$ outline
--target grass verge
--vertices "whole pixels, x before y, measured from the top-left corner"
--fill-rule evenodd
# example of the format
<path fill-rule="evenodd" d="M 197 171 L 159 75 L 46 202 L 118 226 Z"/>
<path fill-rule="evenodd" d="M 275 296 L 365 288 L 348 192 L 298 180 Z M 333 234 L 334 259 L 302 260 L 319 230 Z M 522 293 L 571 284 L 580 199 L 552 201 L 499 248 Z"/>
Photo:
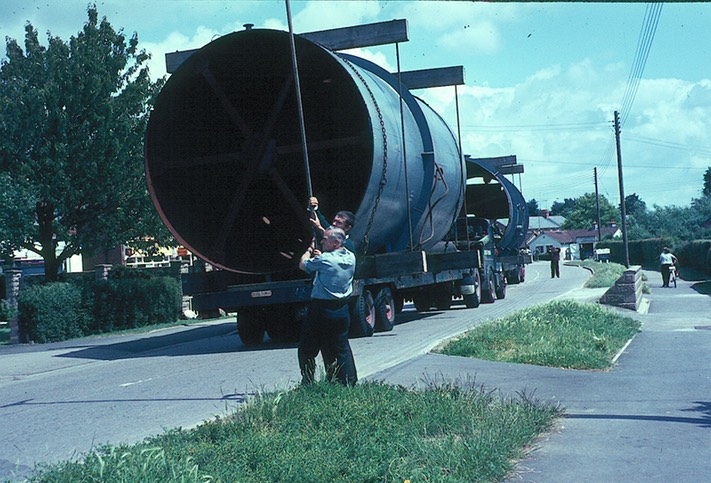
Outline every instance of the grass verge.
<path fill-rule="evenodd" d="M 583 285 L 588 288 L 600 288 L 611 287 L 615 282 L 623 273 L 625 269 L 624 265 L 610 262 L 606 263 L 590 260 L 585 260 L 581 261 L 577 261 L 567 262 L 568 264 L 582 267 L 590 269 L 593 273 L 592 277 Z"/>
<path fill-rule="evenodd" d="M 556 406 L 539 404 L 523 395 L 509 399 L 465 384 L 431 384 L 425 389 L 409 389 L 368 382 L 349 388 L 320 381 L 313 385 L 275 394 L 260 395 L 247 403 L 232 417 L 215 419 L 192 430 L 173 430 L 131 446 L 105 447 L 88 455 L 82 462 L 70 462 L 43 468 L 30 480 L 39 482 L 220 481 L 258 482 L 265 481 L 315 482 L 348 481 L 498 481 L 512 468 L 512 460 L 523 456 L 524 449 L 542 432 L 548 430 L 562 411 Z"/>
<path fill-rule="evenodd" d="M 572 301 L 556 301 L 519 311 L 506 317 L 478 327 L 468 332 L 463 336 L 448 343 L 438 351 L 444 354 L 478 358 L 496 361 L 520 363 L 575 369 L 607 369 L 611 367 L 613 358 L 639 330 L 640 323 L 631 318 L 622 316 L 598 305 L 577 303 Z"/>

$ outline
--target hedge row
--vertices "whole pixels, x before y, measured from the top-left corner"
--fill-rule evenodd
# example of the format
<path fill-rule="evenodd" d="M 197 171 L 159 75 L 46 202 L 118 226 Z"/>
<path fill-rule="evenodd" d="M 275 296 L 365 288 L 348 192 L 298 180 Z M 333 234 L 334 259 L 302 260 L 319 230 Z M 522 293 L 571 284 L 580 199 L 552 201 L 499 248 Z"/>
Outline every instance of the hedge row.
<path fill-rule="evenodd" d="M 67 282 L 57 282 L 31 286 L 22 290 L 18 299 L 20 334 L 22 341 L 44 343 L 149 325 L 173 322 L 179 318 L 181 307 L 181 291 L 179 281 L 171 277 L 136 278 L 119 276 L 105 281 L 94 282 L 85 278 L 80 278 Z"/>
<path fill-rule="evenodd" d="M 688 242 L 675 248 L 671 239 L 667 238 L 653 238 L 655 239 L 636 240 L 628 242 L 630 264 L 654 268 L 659 268 L 659 256 L 664 247 L 669 247 L 678 258 L 682 267 L 692 268 L 705 273 L 711 273 L 711 240 L 700 240 Z M 597 248 L 611 248 L 610 260 L 619 263 L 624 263 L 623 241 L 603 241 L 597 244 Z"/>
<path fill-rule="evenodd" d="M 629 259 L 630 264 L 653 268 L 659 266 L 659 256 L 664 247 L 672 247 L 673 241 L 669 238 L 651 238 L 653 239 L 635 240 L 628 242 Z M 598 243 L 597 248 L 610 248 L 610 260 L 617 263 L 624 264 L 624 246 L 622 241 L 614 240 L 606 240 Z"/>
<path fill-rule="evenodd" d="M 705 273 L 711 273 L 711 240 L 697 240 L 685 244 L 678 249 L 675 254 L 679 259 L 681 266 L 692 268 Z"/>

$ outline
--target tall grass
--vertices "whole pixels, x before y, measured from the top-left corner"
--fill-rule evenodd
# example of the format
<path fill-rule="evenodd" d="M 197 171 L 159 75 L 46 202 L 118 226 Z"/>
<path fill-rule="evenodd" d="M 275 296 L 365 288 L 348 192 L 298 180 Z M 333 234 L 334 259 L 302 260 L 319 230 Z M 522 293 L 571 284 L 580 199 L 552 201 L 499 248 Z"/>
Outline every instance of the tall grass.
<path fill-rule="evenodd" d="M 593 273 L 592 277 L 585 283 L 585 287 L 590 288 L 600 288 L 611 287 L 623 273 L 625 270 L 625 266 L 620 264 L 610 262 L 608 263 L 603 263 L 591 260 L 580 261 L 568 262 L 569 264 L 590 269 Z"/>
<path fill-rule="evenodd" d="M 464 384 L 432 384 L 422 389 L 409 389 L 377 383 L 362 383 L 351 389 L 321 381 L 313 385 L 275 394 L 260 395 L 249 402 L 232 417 L 215 419 L 192 430 L 172 430 L 133 446 L 106 447 L 87 456 L 83 462 L 72 462 L 45 468 L 32 481 L 63 482 L 196 481 L 251 482 L 276 481 L 302 482 L 461 481 L 499 481 L 512 467 L 512 460 L 523 456 L 523 450 L 561 414 L 559 408 L 534 402 L 525 396 L 507 398 Z"/>
<path fill-rule="evenodd" d="M 571 301 L 556 301 L 516 312 L 504 318 L 475 328 L 462 337 L 452 341 L 440 350 L 443 354 L 480 358 L 490 360 L 575 369 L 605 369 L 611 367 L 613 358 L 632 336 L 639 331 L 640 323 L 628 317 L 624 317 L 611 310 L 592 304 L 581 304 Z"/>

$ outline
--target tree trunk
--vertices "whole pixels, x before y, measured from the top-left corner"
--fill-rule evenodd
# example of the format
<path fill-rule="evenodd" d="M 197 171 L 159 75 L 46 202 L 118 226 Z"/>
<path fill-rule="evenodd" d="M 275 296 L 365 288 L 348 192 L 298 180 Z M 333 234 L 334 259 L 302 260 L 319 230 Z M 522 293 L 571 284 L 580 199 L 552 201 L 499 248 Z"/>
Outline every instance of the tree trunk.
<path fill-rule="evenodd" d="M 38 227 L 38 241 L 41 248 L 39 252 L 44 261 L 45 280 L 50 281 L 57 281 L 59 270 L 61 263 L 56 254 L 56 239 L 53 227 L 53 222 L 55 217 L 54 210 L 54 206 L 48 202 L 38 202 L 36 208 Z"/>

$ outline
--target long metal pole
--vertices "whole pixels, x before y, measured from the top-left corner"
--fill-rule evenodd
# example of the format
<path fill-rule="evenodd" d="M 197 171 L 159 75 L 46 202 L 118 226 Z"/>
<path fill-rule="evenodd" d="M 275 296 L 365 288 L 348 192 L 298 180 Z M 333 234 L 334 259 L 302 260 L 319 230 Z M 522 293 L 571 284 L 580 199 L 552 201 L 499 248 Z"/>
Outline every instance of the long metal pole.
<path fill-rule="evenodd" d="M 619 112 L 615 110 L 614 115 L 615 134 L 617 151 L 618 174 L 619 184 L 620 199 L 621 219 L 623 239 L 624 261 L 625 267 L 629 268 L 630 264 L 629 257 L 628 241 L 626 221 L 626 210 L 624 188 L 622 169 L 622 164 L 620 140 Z"/>
<path fill-rule="evenodd" d="M 414 250 L 414 246 L 412 220 L 409 183 L 407 164 L 407 157 L 406 142 L 404 120 L 404 112 L 402 92 L 401 72 L 399 46 L 399 42 L 396 42 L 396 55 L 398 75 L 398 89 L 400 108 L 401 131 L 402 141 L 402 149 L 403 165 L 405 178 L 406 204 L 408 217 L 409 241 L 409 247 L 410 251 Z"/>
<path fill-rule="evenodd" d="M 598 168 L 594 167 L 594 181 L 595 185 L 596 205 L 596 212 L 597 230 L 598 242 L 601 241 L 601 221 L 600 210 L 599 197 L 598 182 L 597 169 Z"/>
<path fill-rule="evenodd" d="M 468 210 L 466 198 L 467 175 L 466 168 L 467 168 L 463 153 L 460 116 L 458 93 L 457 84 L 454 85 L 456 116 L 457 122 L 458 146 L 460 157 L 460 164 L 462 172 L 461 179 L 461 183 L 462 189 L 461 194 L 463 198 L 462 208 L 465 221 L 465 230 L 467 246 L 469 246 L 470 239 L 468 227 Z M 457 218 L 460 214 L 455 214 L 455 224 Z"/>
<path fill-rule="evenodd" d="M 300 131 L 306 178 L 308 196 L 313 197 L 313 192 L 308 155 L 307 143 L 304 117 L 302 101 L 296 52 L 294 35 L 290 5 L 289 0 L 285 0 L 286 8 L 290 37 L 291 52 L 297 102 L 297 106 L 300 126 Z"/>

